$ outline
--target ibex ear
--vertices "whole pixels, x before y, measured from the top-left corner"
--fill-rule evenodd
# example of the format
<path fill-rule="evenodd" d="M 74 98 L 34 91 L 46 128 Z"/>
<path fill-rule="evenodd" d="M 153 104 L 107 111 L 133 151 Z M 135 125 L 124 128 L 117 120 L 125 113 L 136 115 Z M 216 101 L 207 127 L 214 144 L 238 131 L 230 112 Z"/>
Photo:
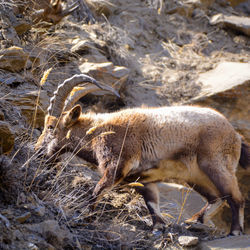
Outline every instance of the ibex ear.
<path fill-rule="evenodd" d="M 69 127 L 73 125 L 73 124 L 77 122 L 81 114 L 82 110 L 80 105 L 77 105 L 74 107 L 69 111 L 68 111 L 63 120 L 63 124 L 65 127 Z"/>

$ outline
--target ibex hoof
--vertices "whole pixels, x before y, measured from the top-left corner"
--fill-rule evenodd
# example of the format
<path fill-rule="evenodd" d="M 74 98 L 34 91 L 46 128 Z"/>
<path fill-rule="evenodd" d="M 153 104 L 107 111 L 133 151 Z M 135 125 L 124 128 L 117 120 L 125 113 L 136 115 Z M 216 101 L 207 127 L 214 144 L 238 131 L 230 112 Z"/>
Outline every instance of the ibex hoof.
<path fill-rule="evenodd" d="M 158 225 L 154 225 L 152 232 L 152 233 L 155 237 L 159 237 L 164 233 L 165 229 L 165 224 L 156 224 Z"/>
<path fill-rule="evenodd" d="M 238 236 L 243 235 L 243 232 L 240 230 L 234 230 L 231 232 L 230 233 L 228 236 Z"/>

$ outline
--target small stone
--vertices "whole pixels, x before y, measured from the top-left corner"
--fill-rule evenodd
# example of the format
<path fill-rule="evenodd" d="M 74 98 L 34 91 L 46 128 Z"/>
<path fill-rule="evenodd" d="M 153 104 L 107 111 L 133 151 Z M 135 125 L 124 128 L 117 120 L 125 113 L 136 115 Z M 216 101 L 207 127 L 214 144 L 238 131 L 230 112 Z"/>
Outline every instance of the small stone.
<path fill-rule="evenodd" d="M 42 216 L 40 217 L 44 216 L 45 212 L 45 207 L 43 206 L 39 206 L 35 208 L 34 211 L 37 215 Z"/>
<path fill-rule="evenodd" d="M 178 239 L 179 244 L 182 246 L 194 246 L 198 244 L 198 241 L 199 243 L 198 237 L 190 236 L 180 236 Z"/>
<path fill-rule="evenodd" d="M 28 220 L 31 216 L 31 213 L 29 212 L 27 212 L 23 214 L 22 215 L 17 217 L 16 220 L 20 223 L 24 223 L 26 220 L 27 222 L 27 218 Z"/>
<path fill-rule="evenodd" d="M 28 242 L 28 249 L 33 250 L 39 250 L 39 249 L 35 244 L 30 242 L 29 244 Z"/>
<path fill-rule="evenodd" d="M 19 240 L 19 241 L 23 239 L 23 235 L 20 230 L 14 230 L 13 233 L 13 237 L 15 240 Z"/>

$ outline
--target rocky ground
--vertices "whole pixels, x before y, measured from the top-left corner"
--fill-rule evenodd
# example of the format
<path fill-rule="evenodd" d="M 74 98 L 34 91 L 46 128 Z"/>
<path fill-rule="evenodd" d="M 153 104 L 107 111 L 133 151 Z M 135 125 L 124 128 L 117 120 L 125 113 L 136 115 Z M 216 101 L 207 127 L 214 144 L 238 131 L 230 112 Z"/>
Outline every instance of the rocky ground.
<path fill-rule="evenodd" d="M 49 166 L 34 153 L 34 144 L 42 131 L 44 119 L 51 95 L 58 85 L 65 79 L 77 73 L 84 73 L 114 87 L 121 95 L 120 99 L 103 93 L 88 95 L 81 102 L 84 109 L 99 112 L 108 112 L 126 107 L 146 105 L 151 106 L 176 105 L 186 103 L 213 107 L 222 112 L 245 138 L 250 142 L 250 111 L 249 107 L 250 89 L 250 2 L 237 0 L 183 0 L 179 1 L 147 0 L 99 0 L 87 1 L 87 9 L 83 1 L 78 1 L 79 7 L 59 22 L 51 24 L 49 19 L 40 18 L 36 11 L 42 8 L 43 0 L 34 2 L 30 1 L 7 0 L 0 3 L 0 249 L 180 249 L 191 244 L 191 248 L 212 249 L 247 249 L 250 245 L 250 191 L 249 186 L 250 172 L 239 167 L 238 176 L 240 187 L 246 199 L 245 220 L 245 231 L 247 235 L 220 239 L 227 233 L 230 222 L 230 212 L 227 206 L 205 225 L 186 226 L 183 221 L 204 205 L 204 200 L 187 187 L 165 183 L 159 184 L 161 191 L 161 209 L 169 224 L 162 235 L 151 235 L 151 221 L 142 198 L 131 189 L 124 185 L 106 194 L 94 212 L 88 208 L 88 200 L 95 184 L 100 178 L 94 166 L 66 154 L 57 165 Z M 63 8 L 70 7 L 73 1 L 62 1 Z M 41 83 L 44 72 L 48 72 L 48 77 Z"/>

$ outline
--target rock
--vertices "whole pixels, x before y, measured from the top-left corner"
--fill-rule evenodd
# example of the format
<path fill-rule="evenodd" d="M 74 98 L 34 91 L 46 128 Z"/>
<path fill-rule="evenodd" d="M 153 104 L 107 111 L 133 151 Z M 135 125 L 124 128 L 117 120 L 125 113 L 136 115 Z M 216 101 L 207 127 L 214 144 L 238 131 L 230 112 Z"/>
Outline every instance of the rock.
<path fill-rule="evenodd" d="M 16 220 L 20 223 L 24 223 L 31 217 L 31 213 L 29 212 L 27 212 L 17 217 Z"/>
<path fill-rule="evenodd" d="M 196 192 L 191 189 L 179 184 L 169 183 L 160 183 L 157 184 L 160 194 L 160 203 L 161 211 L 164 217 L 164 210 L 170 211 L 169 213 L 170 215 L 165 216 L 166 220 L 171 214 L 177 221 L 180 215 L 180 221 L 184 221 L 189 218 L 194 214 L 198 212 L 206 203 L 202 197 Z M 169 166 L 172 162 L 166 162 Z M 183 203 L 185 205 L 182 207 Z M 212 224 L 210 221 L 208 223 Z M 184 202 L 185 199 L 185 204 Z"/>
<path fill-rule="evenodd" d="M 0 121 L 4 121 L 4 114 L 0 109 Z"/>
<path fill-rule="evenodd" d="M 2 12 L 1 11 L 0 29 L 0 48 L 3 47 L 7 47 L 15 45 L 18 46 L 22 43 L 21 42 L 16 32 L 11 23 L 7 14 Z"/>
<path fill-rule="evenodd" d="M 112 62 L 99 63 L 87 62 L 86 62 L 81 65 L 80 66 L 79 68 L 81 72 L 82 73 L 93 76 L 94 78 L 99 80 L 99 81 L 107 84 L 119 91 L 122 85 L 126 80 L 129 74 L 129 69 L 125 67 L 121 66 L 114 66 Z"/>
<path fill-rule="evenodd" d="M 246 0 L 226 0 L 229 1 L 232 6 L 234 7 L 240 5 L 241 3 L 245 3 L 249 1 Z"/>
<path fill-rule="evenodd" d="M 28 242 L 28 249 L 33 250 L 39 250 L 39 249 L 35 244 L 30 242 L 29 244 Z"/>
<path fill-rule="evenodd" d="M 24 237 L 22 232 L 20 230 L 16 229 L 17 230 L 13 230 L 13 238 L 20 241 L 24 238 L 22 237 Z"/>
<path fill-rule="evenodd" d="M 211 234 L 214 230 L 214 228 L 212 228 L 207 225 L 200 223 L 194 223 L 192 224 L 187 227 L 189 231 L 193 231 L 198 232 L 196 231 L 203 232 L 211 232 Z"/>
<path fill-rule="evenodd" d="M 14 135 L 11 130 L 10 126 L 7 122 L 3 121 L 0 121 L 0 154 L 2 154 L 2 153 L 6 154 L 10 153 L 14 145 L 14 139 L 15 139 Z"/>
<path fill-rule="evenodd" d="M 199 243 L 198 237 L 190 236 L 180 236 L 178 239 L 179 244 L 182 246 L 188 247 L 189 246 L 194 246 L 198 244 L 198 241 Z"/>
<path fill-rule="evenodd" d="M 213 25 L 222 25 L 223 27 L 232 29 L 243 33 L 248 36 L 250 36 L 250 18 L 248 17 L 240 16 L 236 16 L 230 15 L 232 16 L 228 16 L 221 14 L 215 14 L 210 20 L 210 24 Z"/>
<path fill-rule="evenodd" d="M 49 97 L 47 96 L 47 92 L 43 90 L 39 91 L 39 90 L 35 91 L 33 90 L 25 89 L 23 90 L 18 90 L 6 97 L 6 101 L 7 100 L 15 106 L 19 108 L 20 109 L 22 114 L 26 119 L 28 123 L 36 128 L 43 126 L 44 122 L 44 119 L 47 108 L 49 105 Z M 39 95 L 39 100 L 37 104 L 37 99 Z M 36 117 L 34 116 L 35 114 L 36 112 Z M 34 117 L 36 118 L 34 122 Z"/>
<path fill-rule="evenodd" d="M 200 75 L 198 80 L 202 85 L 201 91 L 199 95 L 191 100 L 191 103 L 195 103 L 199 104 L 203 106 L 210 106 L 218 110 L 224 114 L 238 131 L 245 136 L 246 140 L 250 142 L 250 122 L 249 111 L 250 89 L 250 63 L 222 62 L 214 69 Z"/>
<path fill-rule="evenodd" d="M 4 74 L 0 76 L 0 82 L 5 84 L 11 87 L 16 87 L 22 83 L 24 83 L 24 79 L 16 74 L 10 73 L 12 74 Z"/>
<path fill-rule="evenodd" d="M 116 6 L 109 1 L 88 1 L 88 4 L 92 12 L 93 12 L 97 15 L 103 15 L 108 18 L 110 15 L 114 10 Z"/>
<path fill-rule="evenodd" d="M 24 52 L 24 50 L 23 49 L 19 47 L 14 46 L 7 49 L 0 50 L 0 69 L 8 70 L 9 71 L 14 72 L 18 72 L 25 69 L 28 58 L 28 53 Z"/>
<path fill-rule="evenodd" d="M 239 12 L 243 12 L 242 13 L 246 14 L 246 16 L 249 16 L 250 14 L 250 0 L 237 0 L 235 1 L 236 3 L 235 9 Z M 233 1 L 235 0 L 230 0 Z"/>
<path fill-rule="evenodd" d="M 42 236 L 46 241 L 57 249 L 63 249 L 63 247 L 65 243 L 65 241 L 70 240 L 74 239 L 73 238 L 72 234 L 67 230 L 61 228 L 56 220 L 47 220 L 37 224 L 31 224 L 27 225 L 26 223 L 25 227 L 34 232 L 41 234 Z"/>
<path fill-rule="evenodd" d="M 72 45 L 71 51 L 72 53 L 76 53 L 80 55 L 82 55 L 88 53 L 93 46 L 93 44 L 88 40 L 82 40 L 80 41 L 73 46 Z"/>
<path fill-rule="evenodd" d="M 202 83 L 200 94 L 189 102 L 196 105 L 211 107 L 219 111 L 227 117 L 236 130 L 245 137 L 248 142 L 250 141 L 250 120 L 249 111 L 250 89 L 250 63 L 222 62 L 214 69 L 200 75 L 198 81 Z M 245 232 L 248 233 L 250 232 L 250 171 L 242 168 L 238 166 L 237 177 L 241 191 L 246 200 L 245 213 Z M 228 232 L 231 220 L 230 218 L 231 212 L 229 208 L 225 207 L 215 216 L 213 221 L 218 228 Z"/>
<path fill-rule="evenodd" d="M 201 242 L 199 245 L 200 248 L 198 249 L 205 250 L 217 250 L 228 249 L 226 250 L 235 249 L 249 249 L 250 245 L 250 240 L 249 235 L 246 235 L 242 236 L 237 236 L 227 237 L 219 239 L 208 241 Z"/>
<path fill-rule="evenodd" d="M 0 221 L 4 222 L 5 226 L 8 228 L 10 228 L 10 223 L 8 219 L 4 216 L 1 214 L 0 215 Z"/>
<path fill-rule="evenodd" d="M 39 206 L 35 208 L 34 211 L 37 215 L 42 216 L 40 217 L 44 216 L 45 212 L 45 207 L 43 206 Z"/>
<path fill-rule="evenodd" d="M 32 26 L 31 25 L 31 24 L 23 20 L 20 20 L 20 21 L 14 24 L 13 26 L 15 29 L 18 35 L 21 35 L 25 33 L 29 30 L 30 30 Z"/>

